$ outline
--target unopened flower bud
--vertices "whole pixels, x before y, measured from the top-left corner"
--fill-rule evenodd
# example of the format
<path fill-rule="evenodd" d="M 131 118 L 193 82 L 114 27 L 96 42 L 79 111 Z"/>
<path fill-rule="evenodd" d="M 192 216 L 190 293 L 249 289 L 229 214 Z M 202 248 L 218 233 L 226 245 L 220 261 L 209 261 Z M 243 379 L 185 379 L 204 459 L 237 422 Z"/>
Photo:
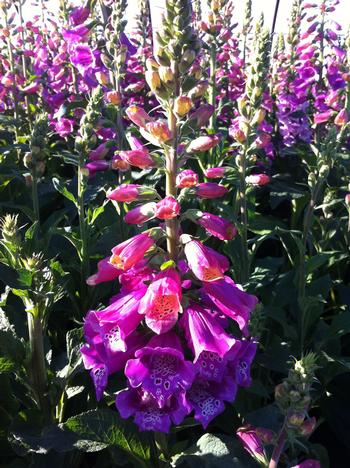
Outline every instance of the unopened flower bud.
<path fill-rule="evenodd" d="M 170 67 L 164 66 L 159 66 L 158 71 L 159 76 L 162 82 L 166 84 L 170 83 L 171 82 L 174 80 L 174 75 Z"/>
<path fill-rule="evenodd" d="M 305 437 L 309 437 L 312 434 L 315 429 L 316 425 L 316 419 L 315 417 L 311 417 L 303 422 L 299 429 L 300 434 Z"/>
<path fill-rule="evenodd" d="M 106 98 L 107 102 L 108 102 L 117 106 L 118 106 L 121 104 L 122 98 L 120 93 L 116 91 L 110 91 L 106 93 Z"/>
<path fill-rule="evenodd" d="M 181 96 L 177 97 L 174 103 L 174 111 L 178 116 L 182 117 L 186 115 L 190 110 L 193 106 L 192 100 L 189 97 L 185 96 Z"/>
<path fill-rule="evenodd" d="M 159 87 L 160 89 L 161 83 L 160 77 L 157 71 L 149 70 L 147 70 L 145 74 L 145 78 L 147 83 L 153 92 L 156 92 Z"/>

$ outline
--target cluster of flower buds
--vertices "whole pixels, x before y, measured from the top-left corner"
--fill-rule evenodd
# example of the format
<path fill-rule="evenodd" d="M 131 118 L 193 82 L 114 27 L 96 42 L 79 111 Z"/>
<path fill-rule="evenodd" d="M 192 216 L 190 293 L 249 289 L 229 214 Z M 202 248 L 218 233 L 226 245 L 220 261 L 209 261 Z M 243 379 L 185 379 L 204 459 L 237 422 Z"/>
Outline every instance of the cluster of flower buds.
<path fill-rule="evenodd" d="M 275 400 L 281 411 L 286 416 L 286 428 L 290 437 L 299 437 L 297 436 L 309 437 L 316 427 L 316 418 L 308 416 L 308 412 L 311 402 L 311 387 L 315 380 L 315 371 L 317 368 L 316 361 L 316 357 L 313 353 L 309 353 L 298 361 L 295 361 L 293 368 L 289 372 L 288 377 L 280 384 L 275 389 Z"/>
<path fill-rule="evenodd" d="M 128 164 L 141 169 L 157 167 L 166 173 L 165 196 L 161 197 L 154 188 L 136 184 L 121 185 L 108 192 L 107 197 L 114 202 L 132 204 L 124 218 L 127 223 L 139 225 L 151 223 L 150 227 L 113 248 L 110 255 L 98 263 L 98 271 L 86 281 L 93 286 L 105 281 L 119 280 L 120 292 L 112 298 L 109 306 L 101 310 L 88 312 L 84 326 L 86 345 L 81 349 L 85 366 L 89 370 L 95 386 L 97 398 L 101 399 L 110 376 L 118 371 L 124 371 L 127 387 L 116 395 L 116 406 L 123 418 L 132 417 L 141 430 L 168 432 L 172 424 L 180 424 L 186 416 L 193 412 L 195 419 L 205 427 L 225 409 L 225 402 L 234 400 L 239 387 L 248 387 L 251 382 L 250 369 L 257 347 L 256 340 L 249 336 L 248 325 L 250 316 L 258 301 L 256 297 L 247 293 L 228 276 L 230 261 L 192 234 L 197 225 L 216 238 L 229 241 L 236 235 L 236 228 L 231 222 L 211 213 L 194 210 L 182 212 L 183 197 L 212 198 L 223 197 L 228 190 L 222 184 L 199 182 L 200 176 L 192 170 L 183 168 L 186 160 L 195 158 L 198 153 L 206 152 L 219 143 L 219 135 L 204 135 L 192 140 L 182 130 L 190 120 L 191 100 L 182 92 L 189 76 L 187 72 L 199 50 L 199 42 L 191 26 L 191 5 L 189 0 L 167 0 L 163 31 L 158 34 L 154 60 L 149 60 L 146 78 L 167 117 L 165 121 L 150 115 L 141 107 L 134 105 L 129 106 L 126 113 L 131 122 L 135 124 L 141 136 L 155 147 L 154 151 L 147 148 L 135 137 L 128 139 L 132 149 L 118 152 L 117 156 Z M 193 222 L 191 235 L 184 233 L 184 220 Z M 226 168 L 211 168 L 211 176 L 217 177 L 225 172 Z M 195 81 L 192 88 L 199 86 Z"/>
<path fill-rule="evenodd" d="M 46 165 L 45 163 L 46 149 L 48 129 L 49 127 L 48 122 L 48 118 L 47 114 L 40 114 L 36 119 L 34 123 L 30 141 L 30 151 L 25 154 L 23 162 L 26 168 L 30 170 L 34 176 L 40 176 L 44 173 Z"/>

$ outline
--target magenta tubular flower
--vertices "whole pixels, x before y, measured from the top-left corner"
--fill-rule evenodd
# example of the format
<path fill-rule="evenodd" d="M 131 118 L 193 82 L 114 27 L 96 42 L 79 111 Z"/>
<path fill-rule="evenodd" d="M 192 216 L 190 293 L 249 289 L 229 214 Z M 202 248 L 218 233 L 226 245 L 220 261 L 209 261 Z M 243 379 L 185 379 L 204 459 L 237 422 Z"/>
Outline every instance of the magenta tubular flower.
<path fill-rule="evenodd" d="M 237 386 L 233 380 L 225 376 L 220 383 L 197 378 L 194 382 L 191 388 L 186 393 L 186 400 L 191 410 L 194 410 L 194 418 L 200 422 L 205 430 L 209 423 L 225 409 L 224 401 L 232 402 L 235 399 L 237 391 Z"/>
<path fill-rule="evenodd" d="M 151 394 L 157 401 L 159 407 L 164 408 L 172 395 L 179 391 L 189 389 L 191 386 L 196 374 L 194 367 L 192 363 L 184 360 L 184 356 L 180 341 L 176 334 L 172 332 L 168 332 L 159 336 L 154 336 L 147 345 L 135 353 L 135 359 L 131 359 L 126 363 L 125 374 L 129 380 L 131 387 L 136 388 L 141 386 L 143 390 Z"/>
<path fill-rule="evenodd" d="M 132 224 L 141 225 L 146 222 L 154 218 L 156 210 L 156 202 L 150 202 L 143 205 L 138 206 L 128 212 L 124 217 L 124 221 L 128 224 Z"/>
<path fill-rule="evenodd" d="M 140 127 L 145 128 L 147 122 L 153 121 L 154 119 L 150 117 L 144 109 L 138 106 L 134 105 L 132 105 L 127 108 L 125 112 L 129 119 L 136 125 Z"/>
<path fill-rule="evenodd" d="M 267 462 L 266 456 L 262 442 L 258 436 L 256 432 L 255 428 L 249 426 L 243 427 L 237 430 L 236 434 L 242 443 L 245 449 L 252 457 L 262 463 Z"/>
<path fill-rule="evenodd" d="M 171 132 L 166 121 L 154 121 L 146 123 L 146 132 L 141 134 L 147 139 L 151 142 L 155 141 L 156 144 L 162 144 L 168 141 L 172 138 Z"/>
<path fill-rule="evenodd" d="M 194 363 L 201 378 L 218 382 L 221 382 L 226 371 L 228 359 L 235 359 L 239 351 L 241 344 L 233 337 L 227 334 L 211 312 L 197 304 L 191 304 L 186 310 L 180 324 L 184 328 L 187 341 L 189 346 L 193 351 L 195 356 Z"/>
<path fill-rule="evenodd" d="M 188 169 L 179 173 L 176 178 L 176 184 L 178 188 L 186 188 L 195 187 L 198 183 L 198 175 L 193 171 L 189 169 Z"/>
<path fill-rule="evenodd" d="M 201 216 L 197 218 L 196 222 L 202 227 L 210 234 L 222 240 L 231 240 L 235 237 L 237 233 L 237 229 L 234 224 L 227 220 L 219 216 L 217 216 L 207 212 L 203 212 Z"/>
<path fill-rule="evenodd" d="M 173 327 L 177 321 L 179 312 L 181 311 L 181 303 L 182 293 L 180 277 L 178 273 L 172 268 L 168 268 L 157 275 L 154 280 L 149 286 L 140 303 L 139 309 L 139 313 L 145 315 L 145 319 L 147 326 L 157 334 L 165 333 Z"/>
<path fill-rule="evenodd" d="M 319 461 L 318 460 L 310 459 L 309 459 L 302 462 L 297 465 L 296 465 L 291 468 L 321 468 L 321 465 Z"/>
<path fill-rule="evenodd" d="M 75 7 L 71 12 L 69 16 L 69 17 L 75 27 L 85 22 L 85 20 L 89 17 L 90 13 L 90 9 L 87 7 Z"/>
<path fill-rule="evenodd" d="M 175 218 L 180 214 L 181 206 L 179 202 L 173 197 L 171 196 L 167 196 L 156 204 L 156 208 L 155 215 L 158 219 L 166 220 L 164 219 L 171 219 Z"/>
<path fill-rule="evenodd" d="M 149 233 L 142 233 L 133 237 L 118 245 L 112 249 L 112 255 L 110 258 L 110 263 L 115 266 L 115 267 L 124 271 L 127 270 L 143 259 L 147 251 L 154 245 L 154 241 Z"/>
<path fill-rule="evenodd" d="M 89 161 L 94 161 L 104 159 L 105 157 L 108 153 L 109 149 L 106 147 L 106 143 L 102 143 L 95 149 L 90 152 L 88 156 Z"/>
<path fill-rule="evenodd" d="M 328 110 L 320 113 L 318 113 L 314 114 L 314 122 L 315 124 L 319 124 L 323 123 L 328 122 L 331 117 L 334 113 L 335 112 L 331 109 Z"/>
<path fill-rule="evenodd" d="M 251 384 L 251 380 L 250 369 L 257 350 L 257 342 L 253 340 L 248 340 L 244 341 L 241 341 L 241 345 L 238 354 L 234 358 L 229 364 L 230 368 L 234 371 L 235 380 L 238 385 L 242 387 L 249 387 Z"/>
<path fill-rule="evenodd" d="M 110 257 L 106 257 L 106 258 L 99 261 L 97 266 L 98 272 L 86 279 L 86 283 L 90 286 L 94 286 L 101 283 L 111 281 L 119 277 L 122 271 L 117 269 L 109 263 Z"/>
<path fill-rule="evenodd" d="M 88 45 L 82 44 L 77 44 L 71 54 L 71 59 L 72 63 L 79 71 L 84 76 L 85 71 L 90 68 L 95 66 L 95 58 L 91 49 Z"/>
<path fill-rule="evenodd" d="M 116 406 L 122 418 L 126 419 L 133 415 L 136 423 L 141 431 L 154 431 L 168 433 L 172 422 L 177 425 L 181 423 L 190 410 L 190 408 L 185 398 L 184 392 L 179 392 L 171 397 L 164 408 L 160 408 L 155 398 L 149 393 L 140 388 L 129 388 L 118 393 L 116 399 Z"/>
<path fill-rule="evenodd" d="M 213 199 L 218 198 L 223 196 L 228 192 L 227 188 L 221 185 L 215 183 L 211 183 L 210 182 L 206 183 L 200 183 L 196 188 L 196 193 L 200 199 Z"/>
<path fill-rule="evenodd" d="M 220 141 L 221 137 L 218 135 L 206 135 L 208 136 L 203 136 L 199 137 L 192 141 L 186 149 L 187 152 L 190 153 L 202 152 L 207 151 L 211 149 L 217 145 Z"/>
<path fill-rule="evenodd" d="M 212 105 L 208 104 L 203 104 L 196 110 L 190 115 L 189 120 L 190 122 L 194 122 L 197 128 L 201 128 L 202 127 L 208 123 L 210 118 L 213 114 L 214 112 L 214 108 Z"/>
<path fill-rule="evenodd" d="M 245 180 L 247 184 L 255 186 L 262 186 L 267 184 L 270 182 L 270 178 L 268 175 L 264 174 L 253 174 L 249 176 L 247 176 Z"/>
<path fill-rule="evenodd" d="M 133 291 L 140 288 L 144 286 L 144 281 L 151 282 L 154 278 L 154 271 L 149 267 L 147 263 L 147 259 L 143 259 L 143 260 L 135 265 L 127 271 L 122 273 L 119 278 L 119 281 L 122 286 L 124 290 Z"/>
<path fill-rule="evenodd" d="M 203 289 L 204 292 L 222 313 L 236 321 L 244 335 L 248 335 L 247 325 L 251 312 L 256 306 L 258 301 L 256 297 L 245 292 L 238 288 L 234 282 L 229 277 L 225 276 L 224 278 L 216 281 L 205 283 Z"/>
<path fill-rule="evenodd" d="M 125 161 L 129 164 L 133 166 L 137 167 L 141 169 L 150 168 L 155 166 L 155 162 L 147 150 L 126 150 L 118 152 L 118 155 Z"/>
<path fill-rule="evenodd" d="M 108 170 L 110 166 L 109 162 L 104 160 L 97 160 L 99 161 L 95 161 L 87 163 L 84 167 L 88 172 L 90 177 L 92 177 L 98 172 L 102 172 Z"/>
<path fill-rule="evenodd" d="M 152 188 L 136 184 L 122 184 L 116 188 L 117 189 L 112 190 L 107 193 L 107 198 L 119 202 L 123 202 L 128 203 L 140 200 L 150 199 L 154 198 L 158 193 Z"/>
<path fill-rule="evenodd" d="M 69 119 L 63 117 L 55 123 L 55 129 L 58 134 L 62 137 L 66 137 L 72 134 L 73 130 L 73 121 Z"/>
<path fill-rule="evenodd" d="M 227 167 L 214 167 L 212 168 L 207 168 L 204 172 L 205 177 L 210 178 L 222 178 L 225 174 L 227 171 Z"/>
<path fill-rule="evenodd" d="M 209 282 L 215 281 L 224 277 L 224 273 L 229 269 L 229 262 L 227 258 L 218 253 L 214 250 L 205 246 L 200 242 L 196 240 L 191 240 L 185 244 L 184 251 L 190 268 L 194 274 L 199 280 Z"/>

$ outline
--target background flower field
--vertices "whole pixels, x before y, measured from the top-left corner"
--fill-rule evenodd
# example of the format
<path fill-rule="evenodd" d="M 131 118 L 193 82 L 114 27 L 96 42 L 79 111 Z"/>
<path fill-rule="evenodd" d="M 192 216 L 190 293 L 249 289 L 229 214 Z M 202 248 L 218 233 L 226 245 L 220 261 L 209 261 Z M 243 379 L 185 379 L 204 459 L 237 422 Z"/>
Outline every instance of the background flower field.
<path fill-rule="evenodd" d="M 348 467 L 350 456 L 350 315 L 349 258 L 350 232 L 350 34 L 331 18 L 342 11 L 342 0 L 294 1 L 285 34 L 276 34 L 252 16 L 252 1 L 246 0 L 243 21 L 236 22 L 234 0 L 167 0 L 160 22 L 152 26 L 149 0 L 135 0 L 135 19 L 126 16 L 127 0 L 90 0 L 74 6 L 62 1 L 54 15 L 44 1 L 39 3 L 39 15 L 27 21 L 28 0 L 0 1 L 0 283 L 0 467 L 167 467 L 255 467 Z"/>

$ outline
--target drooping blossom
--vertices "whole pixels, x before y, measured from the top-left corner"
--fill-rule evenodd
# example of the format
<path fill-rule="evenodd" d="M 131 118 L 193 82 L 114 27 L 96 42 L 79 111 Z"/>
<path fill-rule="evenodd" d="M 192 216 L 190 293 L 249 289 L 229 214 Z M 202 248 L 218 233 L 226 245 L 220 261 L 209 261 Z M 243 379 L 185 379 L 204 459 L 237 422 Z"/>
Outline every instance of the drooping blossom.
<path fill-rule="evenodd" d="M 129 211 L 127 213 L 124 217 L 124 221 L 128 224 L 132 224 L 141 225 L 146 222 L 152 219 L 156 216 L 156 202 L 150 202 L 145 204 L 140 205 Z"/>
<path fill-rule="evenodd" d="M 111 281 L 119 277 L 122 271 L 117 269 L 109 263 L 110 257 L 107 257 L 100 261 L 99 261 L 97 266 L 98 270 L 96 273 L 87 278 L 86 283 L 90 286 L 94 286 L 101 283 Z"/>
<path fill-rule="evenodd" d="M 154 245 L 154 241 L 150 233 L 143 233 L 135 236 L 118 245 L 112 249 L 112 255 L 110 258 L 110 263 L 119 269 L 123 270 L 127 270 L 143 259 L 146 252 Z"/>
<path fill-rule="evenodd" d="M 190 169 L 187 169 L 182 171 L 177 175 L 176 180 L 176 184 L 178 188 L 186 188 L 195 187 L 198 183 L 198 179 L 199 181 L 198 175 L 194 171 Z"/>
<path fill-rule="evenodd" d="M 177 218 L 176 217 L 180 214 L 180 211 L 181 207 L 179 203 L 175 198 L 171 196 L 167 196 L 156 204 L 155 215 L 158 219 L 163 219 L 161 220 Z"/>
<path fill-rule="evenodd" d="M 186 243 L 184 249 L 188 264 L 195 276 L 202 281 L 212 282 L 224 277 L 224 273 L 228 270 L 229 264 L 228 259 L 209 247 L 203 245 L 200 241 L 195 240 L 191 240 Z"/>
<path fill-rule="evenodd" d="M 200 183 L 196 188 L 196 194 L 197 194 L 199 198 L 206 199 L 211 199 L 218 198 L 223 196 L 228 192 L 227 188 L 219 184 L 208 182 L 206 183 Z"/>
<path fill-rule="evenodd" d="M 187 153 L 192 153 L 208 151 L 214 147 L 220 142 L 221 138 L 219 135 L 209 135 L 205 136 L 201 136 L 191 141 L 189 145 L 186 149 Z"/>
<path fill-rule="evenodd" d="M 235 237 L 237 233 L 237 229 L 234 224 L 227 220 L 219 216 L 206 212 L 200 212 L 199 216 L 196 218 L 196 222 L 206 230 L 210 234 L 222 240 L 231 240 Z"/>

